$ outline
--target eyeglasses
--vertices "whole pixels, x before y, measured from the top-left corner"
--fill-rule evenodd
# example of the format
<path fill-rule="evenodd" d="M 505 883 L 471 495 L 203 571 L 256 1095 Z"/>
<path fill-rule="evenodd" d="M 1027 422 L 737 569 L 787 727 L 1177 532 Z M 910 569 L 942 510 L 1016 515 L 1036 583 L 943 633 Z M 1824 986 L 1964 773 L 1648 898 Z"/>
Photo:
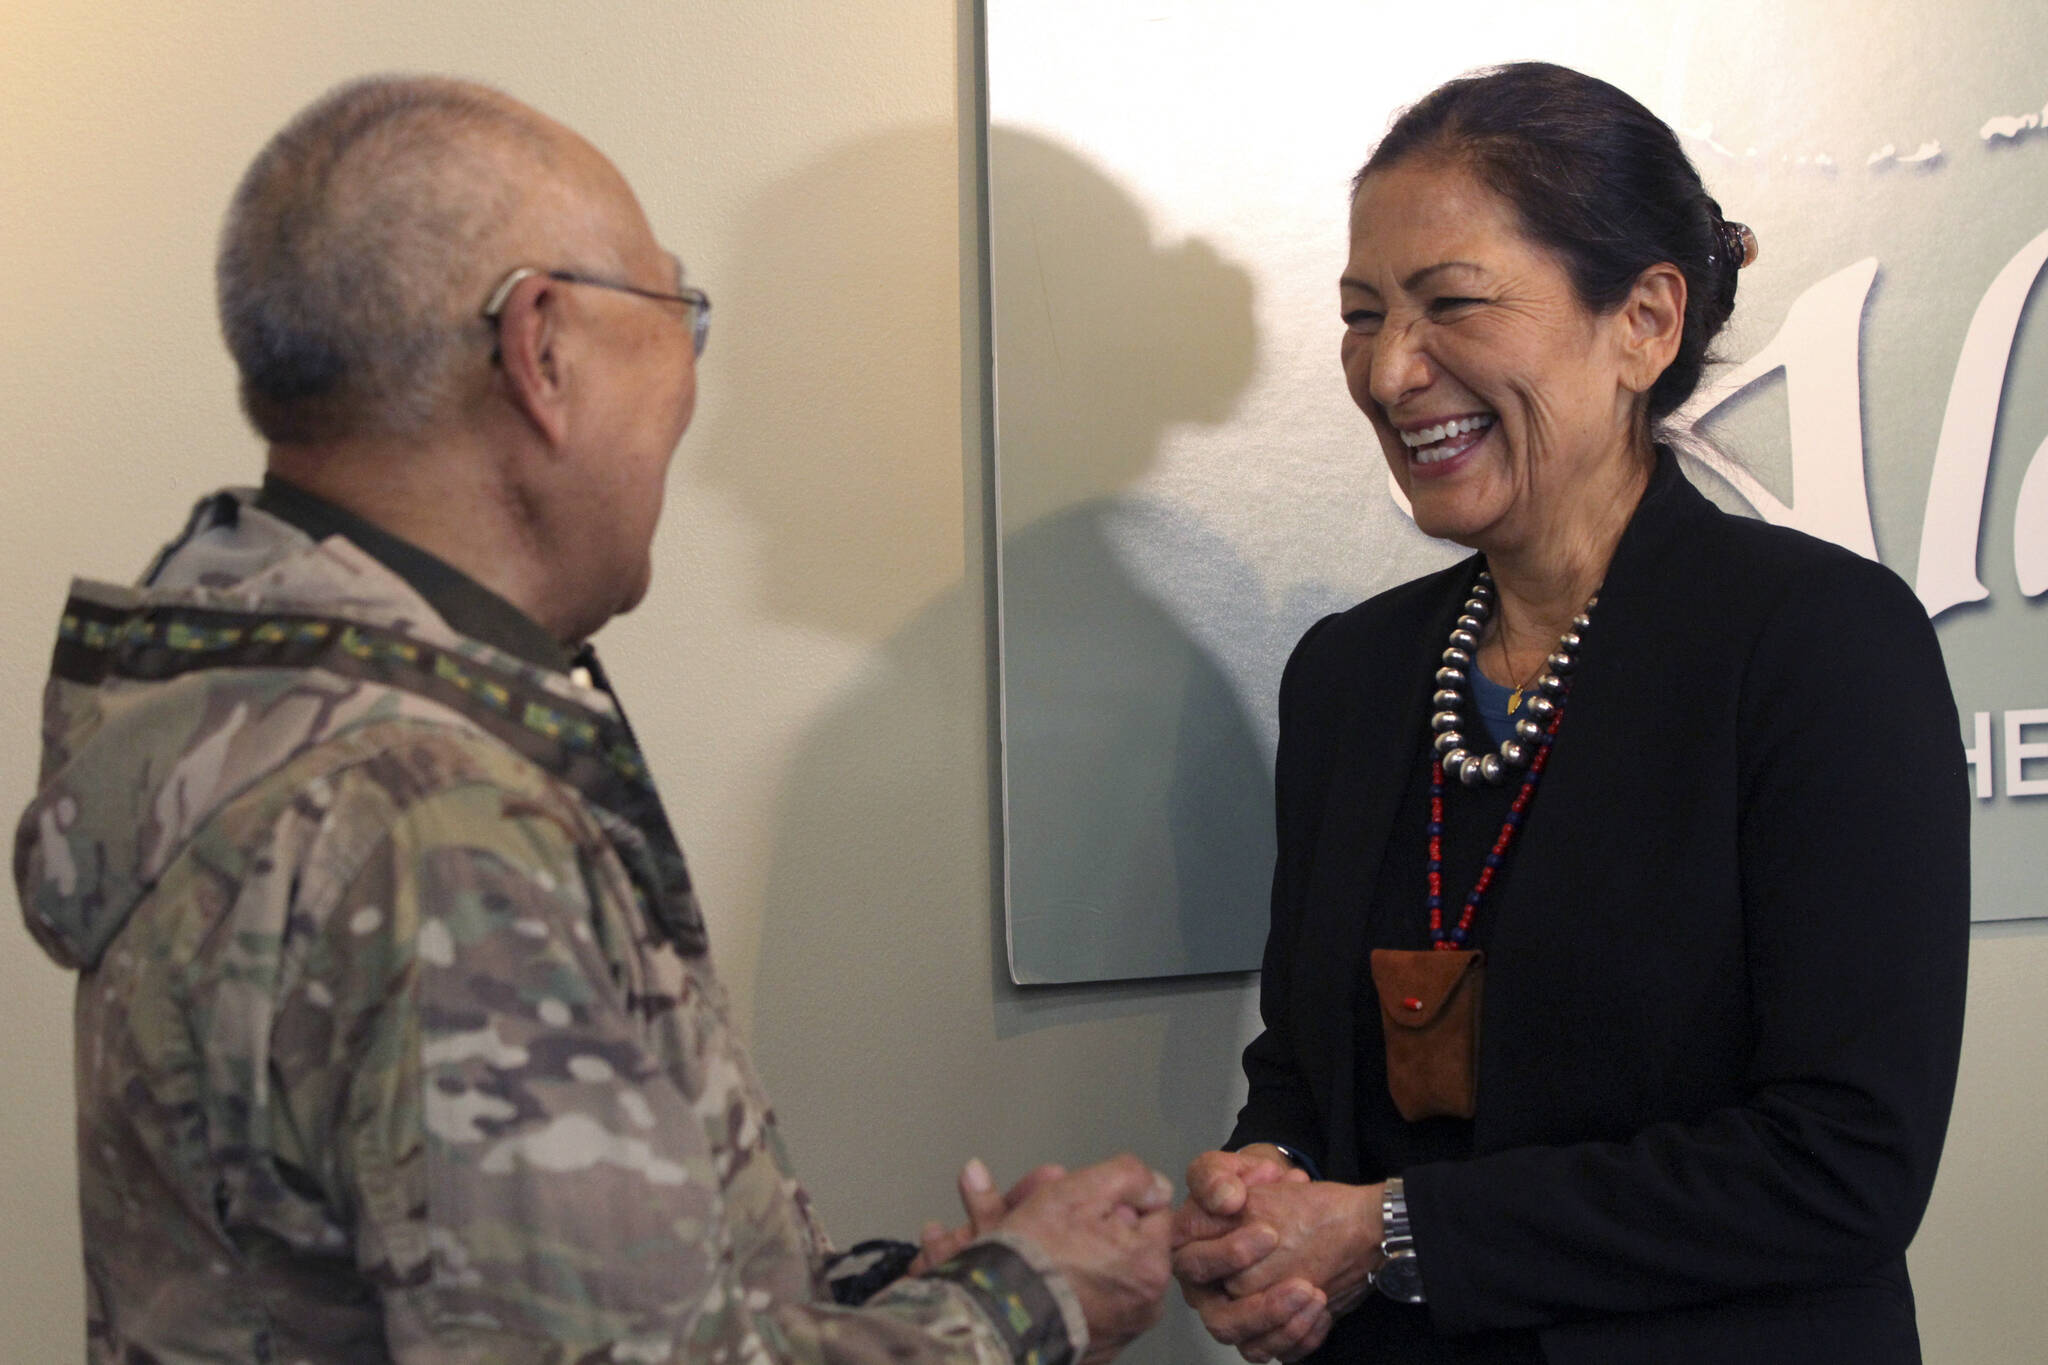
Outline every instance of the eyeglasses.
<path fill-rule="evenodd" d="M 494 289 L 481 310 L 481 315 L 496 325 L 513 289 L 525 278 L 540 276 L 562 282 L 611 290 L 657 301 L 683 304 L 691 310 L 692 338 L 695 353 L 701 357 L 707 343 L 711 302 L 702 290 L 686 286 L 674 293 L 652 290 L 628 283 L 604 279 L 575 271 L 521 266 L 511 271 Z M 678 262 L 678 276 L 682 270 Z"/>

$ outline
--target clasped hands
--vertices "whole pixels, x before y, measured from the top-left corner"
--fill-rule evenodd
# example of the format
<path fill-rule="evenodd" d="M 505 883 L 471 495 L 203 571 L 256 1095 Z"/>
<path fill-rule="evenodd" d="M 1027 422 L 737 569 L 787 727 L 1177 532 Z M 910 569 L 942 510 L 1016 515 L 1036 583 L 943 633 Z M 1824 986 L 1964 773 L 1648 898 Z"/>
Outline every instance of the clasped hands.
<path fill-rule="evenodd" d="M 1269 1144 L 1254 1144 L 1236 1152 L 1210 1151 L 1194 1159 L 1187 1172 L 1188 1198 L 1174 1216 L 1172 1265 L 1185 1296 L 1215 1340 L 1235 1346 L 1248 1362 L 1294 1361 L 1319 1347 L 1336 1317 L 1354 1307 L 1370 1288 L 1370 1275 L 1380 1261 L 1382 1186 L 1313 1181 Z"/>
<path fill-rule="evenodd" d="M 1057 1165 L 1039 1166 L 1006 1192 L 998 1192 L 984 1163 L 971 1160 L 961 1174 L 960 1193 L 968 1218 L 954 1229 L 928 1223 L 911 1275 L 929 1271 L 978 1237 L 1003 1229 L 1031 1236 L 1060 1267 L 1078 1294 L 1091 1331 L 1088 1365 L 1100 1365 L 1158 1319 L 1171 1247 L 1171 1269 L 1210 1334 L 1253 1362 L 1296 1360 L 1319 1347 L 1335 1319 L 1363 1298 L 1380 1258 L 1382 1187 L 1312 1181 L 1269 1144 L 1255 1144 L 1236 1152 L 1205 1152 L 1188 1167 L 1188 1199 L 1172 1211 L 1170 1184 L 1130 1155 L 1070 1174 Z"/>

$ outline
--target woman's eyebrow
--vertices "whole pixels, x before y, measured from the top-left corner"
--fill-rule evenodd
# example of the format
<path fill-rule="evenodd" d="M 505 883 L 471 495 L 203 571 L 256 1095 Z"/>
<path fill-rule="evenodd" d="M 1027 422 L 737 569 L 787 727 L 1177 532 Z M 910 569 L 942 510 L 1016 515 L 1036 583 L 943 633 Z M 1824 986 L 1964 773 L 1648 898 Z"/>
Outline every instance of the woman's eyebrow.
<path fill-rule="evenodd" d="M 1402 281 L 1403 289 L 1413 292 L 1430 277 L 1441 272 L 1461 269 L 1474 271 L 1478 271 L 1482 268 L 1475 263 L 1459 260 L 1451 260 L 1424 267 L 1412 273 Z"/>
<path fill-rule="evenodd" d="M 1403 289 L 1410 292 L 1415 291 L 1432 276 L 1441 272 L 1460 269 L 1478 271 L 1482 269 L 1477 263 L 1460 260 L 1450 260 L 1423 267 L 1413 272 L 1400 282 Z M 1340 277 L 1340 287 L 1355 289 L 1377 295 L 1378 291 L 1374 286 L 1356 277 L 1348 274 Z"/>

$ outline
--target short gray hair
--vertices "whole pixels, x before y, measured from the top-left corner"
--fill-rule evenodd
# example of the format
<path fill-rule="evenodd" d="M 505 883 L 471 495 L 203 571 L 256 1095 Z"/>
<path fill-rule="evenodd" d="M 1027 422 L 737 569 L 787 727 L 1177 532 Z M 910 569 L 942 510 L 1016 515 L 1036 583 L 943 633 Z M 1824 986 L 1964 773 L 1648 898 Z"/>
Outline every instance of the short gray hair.
<path fill-rule="evenodd" d="M 256 429 L 273 444 L 321 442 L 365 435 L 414 436 L 445 412 L 464 382 L 463 361 L 487 355 L 488 331 L 478 316 L 491 244 L 519 209 L 520 186 L 491 149 L 519 144 L 538 161 L 548 161 L 548 140 L 532 113 L 489 88 L 444 78 L 377 75 L 339 87 L 300 113 L 261 150 L 239 185 L 225 222 L 217 263 L 218 300 L 224 337 L 239 369 L 242 406 Z"/>

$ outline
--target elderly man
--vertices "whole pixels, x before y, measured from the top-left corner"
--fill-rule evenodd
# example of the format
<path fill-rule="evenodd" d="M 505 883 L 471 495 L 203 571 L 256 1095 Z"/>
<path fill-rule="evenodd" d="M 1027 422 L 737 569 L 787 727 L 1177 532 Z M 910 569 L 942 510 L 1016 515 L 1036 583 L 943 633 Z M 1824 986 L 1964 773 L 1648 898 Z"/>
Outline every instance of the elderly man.
<path fill-rule="evenodd" d="M 971 1165 L 966 1226 L 932 1238 L 912 1273 L 834 1277 L 708 960 L 703 922 L 637 746 L 584 639 L 644 595 L 665 470 L 691 414 L 710 304 L 657 243 L 619 172 L 574 133 L 492 91 L 447 80 L 373 79 L 334 91 L 265 147 L 235 195 L 220 253 L 220 308 L 248 414 L 270 449 L 264 487 L 209 496 L 135 590 L 80 582 L 65 610 L 47 695 L 42 789 L 21 824 L 14 867 L 29 928 L 79 978 L 77 1068 L 91 1359 L 95 1361 L 1103 1361 L 1155 1318 L 1166 1275 L 1167 1182 L 1128 1156 L 1075 1174 L 1041 1170 L 1005 1198 Z"/>

